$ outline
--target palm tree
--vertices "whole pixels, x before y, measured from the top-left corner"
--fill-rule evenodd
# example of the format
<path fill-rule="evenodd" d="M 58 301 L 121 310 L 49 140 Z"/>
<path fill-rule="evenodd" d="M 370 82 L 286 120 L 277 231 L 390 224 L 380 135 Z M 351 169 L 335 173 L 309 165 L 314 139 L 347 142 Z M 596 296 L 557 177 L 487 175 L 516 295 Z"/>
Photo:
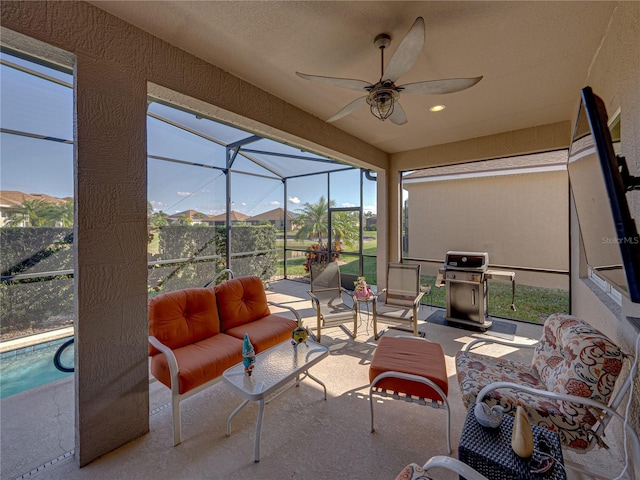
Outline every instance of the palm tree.
<path fill-rule="evenodd" d="M 300 229 L 296 233 L 294 239 L 301 240 L 309 238 L 316 238 L 319 245 L 322 245 L 323 237 L 327 235 L 328 229 L 328 208 L 335 206 L 335 201 L 328 202 L 322 195 L 317 203 L 312 204 L 307 202 L 302 209 L 298 209 L 300 213 L 295 220 L 296 224 L 300 225 Z"/>
<path fill-rule="evenodd" d="M 160 228 L 165 227 L 169 224 L 167 219 L 169 215 L 161 210 L 150 215 L 150 225 L 155 228 Z"/>
<path fill-rule="evenodd" d="M 41 199 L 36 199 L 32 200 L 25 200 L 22 205 L 24 209 L 24 215 L 28 221 L 28 225 L 33 227 L 46 226 L 51 224 L 55 224 L 55 216 L 56 205 Z"/>
<path fill-rule="evenodd" d="M 55 215 L 54 222 L 60 222 L 60 226 L 65 228 L 73 226 L 74 222 L 74 200 L 71 198 L 65 201 L 60 203 L 55 206 L 55 210 L 52 212 Z"/>
<path fill-rule="evenodd" d="M 355 248 L 355 242 L 359 237 L 359 227 L 358 214 L 355 212 L 344 212 L 338 211 L 333 214 L 332 219 L 332 231 L 333 241 L 338 245 L 344 244 L 351 248 Z"/>
<path fill-rule="evenodd" d="M 181 214 L 179 218 L 179 222 L 183 225 L 189 226 L 192 224 L 192 220 L 188 215 L 184 214 Z"/>
<path fill-rule="evenodd" d="M 39 199 L 31 200 L 25 200 L 22 205 L 24 209 L 24 215 L 28 220 L 29 226 L 36 227 L 48 226 L 49 227 L 72 227 L 74 222 L 74 200 L 71 198 L 57 203 Z"/>

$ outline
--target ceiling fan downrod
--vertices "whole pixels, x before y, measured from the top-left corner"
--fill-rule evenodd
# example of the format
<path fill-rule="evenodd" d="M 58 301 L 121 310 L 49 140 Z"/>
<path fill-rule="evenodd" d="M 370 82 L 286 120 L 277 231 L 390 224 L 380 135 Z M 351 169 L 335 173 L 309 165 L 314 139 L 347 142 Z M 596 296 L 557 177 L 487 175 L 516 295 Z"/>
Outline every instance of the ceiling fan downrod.
<path fill-rule="evenodd" d="M 384 72 L 384 49 L 390 45 L 391 39 L 389 35 L 384 33 L 376 36 L 374 40 L 374 45 L 381 50 L 381 72 L 380 81 L 382 81 L 382 77 Z"/>
<path fill-rule="evenodd" d="M 392 81 L 383 82 L 384 68 L 384 49 L 390 45 L 391 40 L 389 35 L 383 33 L 376 36 L 374 40 L 374 45 L 381 50 L 381 73 L 379 82 L 370 89 L 366 100 L 370 107 L 371 112 L 374 116 L 383 121 L 389 117 L 394 112 L 394 105 L 397 100 L 398 94 Z"/>

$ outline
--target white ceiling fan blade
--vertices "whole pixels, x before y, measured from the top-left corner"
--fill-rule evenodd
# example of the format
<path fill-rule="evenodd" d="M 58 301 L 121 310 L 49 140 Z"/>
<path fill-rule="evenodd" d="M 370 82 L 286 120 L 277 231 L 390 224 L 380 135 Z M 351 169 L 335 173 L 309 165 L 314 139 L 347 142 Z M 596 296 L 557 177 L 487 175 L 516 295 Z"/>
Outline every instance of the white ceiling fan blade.
<path fill-rule="evenodd" d="M 394 109 L 392 114 L 387 118 L 393 123 L 397 125 L 402 125 L 407 123 L 407 117 L 405 112 L 401 105 L 396 101 L 394 105 Z"/>
<path fill-rule="evenodd" d="M 313 75 L 296 72 L 298 76 L 304 79 L 327 84 L 339 87 L 360 91 L 361 92 L 369 87 L 373 87 L 371 83 L 362 80 L 342 78 Z"/>
<path fill-rule="evenodd" d="M 365 104 L 366 104 L 366 100 L 367 96 L 363 96 L 355 100 L 348 104 L 332 117 L 326 121 L 330 123 L 338 120 L 351 113 L 359 108 Z"/>
<path fill-rule="evenodd" d="M 398 47 L 383 74 L 383 80 L 389 80 L 395 83 L 403 74 L 410 70 L 417 60 L 423 47 L 425 39 L 425 26 L 423 17 L 418 17 L 411 28 Z"/>
<path fill-rule="evenodd" d="M 457 92 L 471 87 L 478 83 L 483 77 L 470 78 L 446 79 L 418 82 L 398 86 L 398 89 L 403 93 L 432 94 L 445 94 Z"/>

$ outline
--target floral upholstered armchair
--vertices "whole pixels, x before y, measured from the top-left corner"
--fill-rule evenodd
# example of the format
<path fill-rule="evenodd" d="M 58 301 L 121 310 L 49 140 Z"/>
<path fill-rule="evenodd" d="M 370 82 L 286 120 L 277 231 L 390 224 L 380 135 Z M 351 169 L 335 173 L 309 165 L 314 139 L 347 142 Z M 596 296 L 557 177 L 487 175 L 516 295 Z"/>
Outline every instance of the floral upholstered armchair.
<path fill-rule="evenodd" d="M 546 319 L 541 340 L 536 345 L 516 345 L 534 348 L 532 363 L 528 365 L 475 353 L 471 350 L 477 343 L 494 340 L 475 340 L 456 355 L 457 376 L 464 403 L 467 408 L 477 402 L 486 402 L 489 406 L 501 405 L 507 413 L 513 414 L 518 405 L 522 405 L 528 414 L 531 423 L 557 432 L 563 445 L 579 452 L 586 452 L 596 444 L 606 447 L 603 439 L 605 426 L 613 416 L 625 420 L 616 412 L 633 379 L 627 378 L 614 395 L 616 381 L 622 370 L 624 358 L 629 357 L 607 337 L 584 321 L 570 315 L 554 314 Z M 631 428 L 630 432 L 637 452 L 637 437 Z M 494 341 L 508 346 L 512 343 Z"/>

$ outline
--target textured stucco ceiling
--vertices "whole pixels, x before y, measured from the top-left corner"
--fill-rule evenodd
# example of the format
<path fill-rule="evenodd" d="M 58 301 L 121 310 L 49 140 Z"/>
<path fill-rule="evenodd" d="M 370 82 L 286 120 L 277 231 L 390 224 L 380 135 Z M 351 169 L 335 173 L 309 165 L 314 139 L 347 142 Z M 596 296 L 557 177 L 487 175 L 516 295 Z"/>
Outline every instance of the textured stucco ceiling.
<path fill-rule="evenodd" d="M 400 99 L 408 117 L 408 124 L 400 126 L 378 120 L 365 107 L 336 122 L 337 127 L 387 152 L 397 152 L 572 119 L 581 88 L 616 5 L 611 2 L 483 2 L 435 2 L 221 1 L 158 1 L 113 2 L 91 1 L 98 7 L 184 50 L 189 52 L 322 119 L 328 119 L 345 105 L 359 96 L 358 92 L 312 82 L 296 77 L 295 72 L 360 79 L 375 83 L 380 77 L 380 56 L 372 41 L 378 33 L 390 34 L 392 42 L 385 56 L 388 61 L 417 16 L 422 16 L 426 23 L 426 45 L 414 67 L 400 79 L 400 83 L 446 78 L 485 76 L 479 84 L 464 92 L 435 96 L 403 94 Z M 429 106 L 443 103 L 447 108 L 439 114 L 429 113 Z"/>

